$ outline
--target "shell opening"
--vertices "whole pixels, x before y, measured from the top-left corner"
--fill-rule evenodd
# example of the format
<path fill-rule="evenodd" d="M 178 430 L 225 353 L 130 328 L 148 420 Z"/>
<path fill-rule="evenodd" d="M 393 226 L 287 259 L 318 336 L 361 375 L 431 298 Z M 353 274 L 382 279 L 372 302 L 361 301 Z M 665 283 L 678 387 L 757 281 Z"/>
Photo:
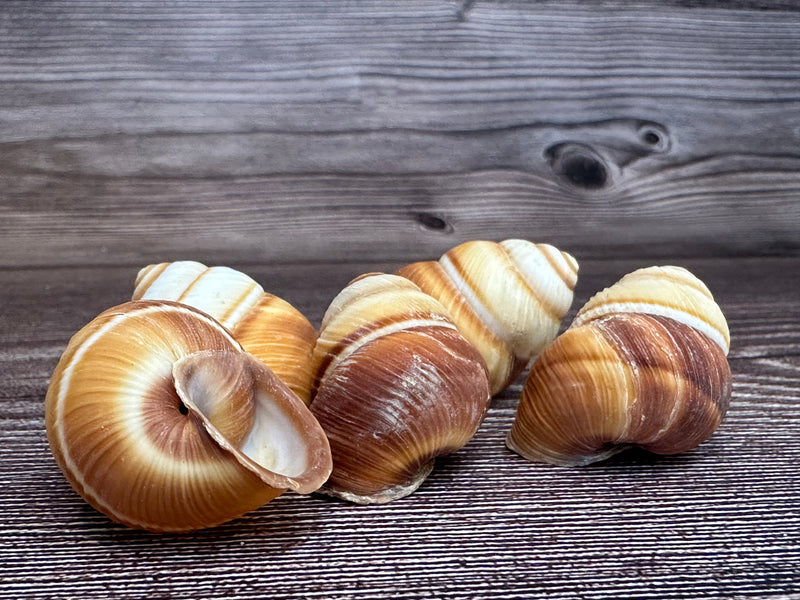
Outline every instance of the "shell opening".
<path fill-rule="evenodd" d="M 182 358 L 173 365 L 175 388 L 187 413 L 197 417 L 209 435 L 225 450 L 233 455 L 240 464 L 255 473 L 268 485 L 308 493 L 315 490 L 326 480 L 330 470 L 329 448 L 323 432 L 303 402 L 292 392 L 262 363 L 247 353 L 223 351 L 201 351 Z"/>

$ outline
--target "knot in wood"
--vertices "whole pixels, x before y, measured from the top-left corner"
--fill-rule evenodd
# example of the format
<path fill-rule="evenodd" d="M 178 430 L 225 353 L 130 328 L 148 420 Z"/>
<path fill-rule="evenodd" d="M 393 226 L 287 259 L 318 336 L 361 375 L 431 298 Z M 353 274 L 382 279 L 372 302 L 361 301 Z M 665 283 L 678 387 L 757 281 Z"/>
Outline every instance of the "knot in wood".
<path fill-rule="evenodd" d="M 425 229 L 433 231 L 450 232 L 452 228 L 446 220 L 439 216 L 428 212 L 417 212 L 413 214 L 414 219 Z"/>
<path fill-rule="evenodd" d="M 609 169 L 603 157 L 588 145 L 572 142 L 566 142 L 551 146 L 544 152 L 553 170 L 559 177 L 575 186 L 586 189 L 601 189 L 607 185 L 610 178 Z"/>

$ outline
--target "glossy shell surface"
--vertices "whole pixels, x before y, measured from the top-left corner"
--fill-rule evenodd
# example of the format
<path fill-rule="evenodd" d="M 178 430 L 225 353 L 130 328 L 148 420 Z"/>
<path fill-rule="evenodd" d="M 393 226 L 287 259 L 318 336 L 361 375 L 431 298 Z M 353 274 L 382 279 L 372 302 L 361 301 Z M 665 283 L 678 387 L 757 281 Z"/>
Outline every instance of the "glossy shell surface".
<path fill-rule="evenodd" d="M 230 330 L 245 350 L 260 359 L 306 403 L 310 401 L 311 375 L 308 367 L 317 332 L 306 317 L 285 300 L 264 291 L 261 285 L 244 273 L 225 266 L 208 267 L 194 260 L 149 265 L 140 270 L 136 279 L 132 300 L 170 300 L 191 306 L 208 314 Z"/>
<path fill-rule="evenodd" d="M 726 355 L 728 348 L 728 329 L 720 309 L 704 284 L 680 267 L 655 267 L 637 271 L 590 299 L 578 313 L 574 323 L 545 350 L 532 367 L 524 386 L 515 420 L 507 439 L 507 446 L 528 459 L 562 465 L 578 465 L 601 461 L 633 445 L 661 455 L 689 451 L 712 435 L 722 422 L 731 400 L 732 378 Z"/>
<path fill-rule="evenodd" d="M 355 280 L 335 298 L 325 316 L 314 355 L 317 389 L 310 407 L 330 439 L 334 467 L 331 477 L 322 491 L 359 503 L 387 502 L 408 495 L 419 486 L 431 470 L 435 457 L 455 451 L 471 440 L 486 413 L 489 400 L 488 382 L 483 361 L 476 349 L 461 336 L 441 305 L 403 277 L 383 274 L 372 274 Z"/>
<path fill-rule="evenodd" d="M 661 315 L 684 323 L 700 331 L 716 343 L 727 355 L 730 344 L 730 334 L 726 319 L 707 286 L 689 271 L 682 267 L 669 265 L 643 268 L 623 276 L 618 282 L 593 296 L 578 312 L 571 326 L 578 327 L 603 316 L 618 312 Z"/>
<path fill-rule="evenodd" d="M 289 489 L 305 493 L 320 487 L 330 471 L 330 453 L 325 435 L 302 401 L 262 363 L 245 352 L 227 330 L 209 316 L 190 307 L 172 302 L 140 301 L 126 303 L 103 312 L 72 337 L 54 372 L 45 401 L 47 435 L 53 454 L 70 484 L 88 503 L 115 520 L 128 526 L 155 531 L 186 531 L 213 526 L 253 510 Z"/>
<path fill-rule="evenodd" d="M 481 353 L 488 368 L 492 394 L 496 394 L 516 379 L 533 358 L 557 335 L 562 319 L 570 308 L 577 279 L 578 265 L 572 256 L 548 244 L 537 244 L 524 240 L 510 239 L 498 243 L 487 241 L 470 241 L 457 246 L 446 253 L 437 261 L 428 261 L 409 264 L 396 271 L 443 304 L 460 331 Z"/>

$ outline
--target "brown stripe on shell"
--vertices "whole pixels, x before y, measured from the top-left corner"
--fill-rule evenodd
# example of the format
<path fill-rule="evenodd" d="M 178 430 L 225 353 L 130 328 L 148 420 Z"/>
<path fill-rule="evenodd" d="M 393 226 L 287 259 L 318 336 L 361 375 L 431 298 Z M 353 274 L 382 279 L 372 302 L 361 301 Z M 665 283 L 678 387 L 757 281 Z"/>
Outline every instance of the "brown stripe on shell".
<path fill-rule="evenodd" d="M 265 293 L 259 284 L 252 280 L 242 293 L 234 300 L 229 303 L 226 311 L 220 314 L 217 318 L 220 322 L 228 324 L 231 318 L 231 315 L 240 309 L 239 307 L 243 304 L 246 299 L 252 295 L 254 291 L 258 292 L 263 295 Z M 231 323 L 230 323 L 230 326 L 235 328 L 239 326 Z M 196 281 L 192 285 L 198 282 Z"/>
<path fill-rule="evenodd" d="M 615 396 L 625 397 L 630 384 L 630 373 L 606 338 L 595 328 L 569 329 L 556 339 L 536 360 L 525 382 L 514 422 L 506 441 L 510 448 L 528 459 L 564 465 L 586 464 L 619 451 L 608 447 L 608 440 L 616 438 L 625 427 L 627 420 L 623 405 Z"/>
<path fill-rule="evenodd" d="M 427 312 L 414 312 L 405 314 L 395 314 L 363 324 L 335 343 L 321 358 L 318 363 L 314 365 L 312 403 L 321 384 L 326 377 L 332 363 L 344 353 L 363 343 L 364 339 L 381 330 L 386 329 L 396 333 L 392 326 L 400 324 L 406 321 L 416 321 L 441 322 L 441 328 L 445 330 L 453 328 L 445 315 L 439 313 Z M 319 337 L 318 343 L 330 343 L 334 341 Z"/>
<path fill-rule="evenodd" d="M 206 268 L 196 277 L 181 291 L 179 295 L 176 299 L 177 302 L 185 302 L 186 298 L 192 290 L 194 288 L 199 284 L 199 282 L 210 274 L 211 270 L 208 266 L 202 265 Z M 219 321 L 223 323 L 225 319 L 221 318 L 221 314 L 214 317 Z"/>
<path fill-rule="evenodd" d="M 503 250 L 495 253 L 510 267 L 510 271 L 523 289 L 528 290 L 539 306 L 548 316 L 552 320 L 556 322 L 560 321 L 562 317 L 556 307 L 542 298 L 538 291 L 532 288 L 506 252 Z M 467 269 L 459 257 L 459 253 L 451 250 L 445 254 L 471 291 L 489 314 L 494 314 L 492 308 L 494 304 L 486 295 L 489 290 L 483 290 L 477 284 L 469 269 Z M 487 246 L 487 252 L 492 252 L 503 247 L 492 242 L 481 242 Z"/>
<path fill-rule="evenodd" d="M 536 244 L 536 247 L 546 259 L 552 270 L 556 273 L 567 288 L 573 290 L 577 282 L 577 263 L 574 258 L 570 255 L 561 251 L 554 247 L 547 244 Z M 563 261 L 558 259 L 563 257 Z M 566 267 L 571 267 L 567 271 Z"/>
<path fill-rule="evenodd" d="M 252 294 L 254 290 L 263 291 L 260 285 L 254 281 L 250 280 L 244 291 L 234 299 L 230 297 L 226 303 L 226 310 L 213 315 L 216 320 L 230 326 L 229 320 L 231 315 L 238 310 L 243 301 Z M 201 282 L 215 273 L 214 267 L 205 267 L 205 269 L 184 288 L 176 300 L 179 302 L 185 302 L 187 298 L 191 295 L 194 289 L 200 286 Z M 231 288 L 224 290 L 225 294 L 230 294 Z M 238 272 L 234 272 L 238 275 L 243 275 Z M 218 268 L 216 272 L 220 272 Z"/>
<path fill-rule="evenodd" d="M 45 403 L 48 439 L 55 458 L 68 481 L 87 502 L 119 523 L 155 531 L 184 531 L 212 526 L 260 506 L 284 491 L 269 487 L 214 444 L 201 448 L 208 435 L 199 431 L 196 419 L 183 415 L 171 384 L 171 361 L 197 349 L 217 348 L 242 352 L 239 346 L 221 326 L 200 312 L 170 301 L 135 301 L 105 311 L 72 338 L 54 372 Z M 166 391 L 161 409 L 154 396 L 145 398 L 145 408 L 141 407 L 142 396 Z M 166 424 L 156 428 L 152 421 L 166 414 Z M 187 448 L 179 447 L 188 440 Z"/>
<path fill-rule="evenodd" d="M 144 295 L 152 284 L 166 269 L 171 263 L 167 262 L 161 262 L 163 263 L 153 264 L 143 268 L 138 272 L 134 284 L 134 299 L 139 298 Z M 140 287 L 142 288 L 140 292 Z"/>
<path fill-rule="evenodd" d="M 562 464 L 585 464 L 603 459 L 631 445 L 636 445 L 657 453 L 668 454 L 687 451 L 707 439 L 721 423 L 729 404 L 731 389 L 731 374 L 726 358 L 719 346 L 699 331 L 667 317 L 632 313 L 616 313 L 567 331 L 548 348 L 534 365 L 524 387 L 516 419 L 508 438 L 509 447 L 530 459 Z"/>
<path fill-rule="evenodd" d="M 727 409 L 730 396 L 730 370 L 726 359 L 720 348 L 703 334 L 689 326 L 667 317 L 639 314 L 618 314 L 600 320 L 595 323 L 612 342 L 624 363 L 628 364 L 634 375 L 635 390 L 629 406 L 631 421 L 623 438 L 617 442 L 635 444 L 663 454 L 680 452 L 693 448 L 713 433 L 720 423 Z"/>
<path fill-rule="evenodd" d="M 669 352 L 673 368 L 673 376 L 680 386 L 679 400 L 669 425 L 658 438 L 648 442 L 641 440 L 636 443 L 648 450 L 662 454 L 678 453 L 694 448 L 710 436 L 720 425 L 728 409 L 732 390 L 730 366 L 721 348 L 700 331 L 669 318 L 658 316 L 645 316 L 648 320 L 658 322 L 671 339 Z"/>
<path fill-rule="evenodd" d="M 595 328 L 607 338 L 618 354 L 621 362 L 630 372 L 631 390 L 620 402 L 625 402 L 629 422 L 616 439 L 606 441 L 616 444 L 627 444 L 646 443 L 656 439 L 664 429 L 670 426 L 677 405 L 681 402 L 682 382 L 675 371 L 674 355 L 671 350 L 672 341 L 668 333 L 658 323 L 639 314 L 624 314 L 620 313 L 594 322 Z"/>
<path fill-rule="evenodd" d="M 431 295 L 442 303 L 464 337 L 480 350 L 487 365 L 490 376 L 491 391 L 493 395 L 503 389 L 508 381 L 517 377 L 528 361 L 519 360 L 508 344 L 485 325 L 480 317 L 453 282 L 438 261 L 427 261 L 409 264 L 395 272 L 419 286 L 422 291 Z"/>
<path fill-rule="evenodd" d="M 267 365 L 283 382 L 307 404 L 310 403 L 313 376 L 311 364 L 312 352 L 317 339 L 317 331 L 306 317 L 285 300 L 266 292 L 257 303 L 234 328 L 233 335 L 246 351 L 254 355 Z"/>
<path fill-rule="evenodd" d="M 542 295 L 541 291 L 531 285 L 528 281 L 518 264 L 509 253 L 503 252 L 503 257 L 512 270 L 516 278 L 525 289 L 529 290 L 532 297 L 536 299 L 537 303 L 554 322 L 559 322 L 563 316 L 560 310 L 550 302 L 546 295 Z M 574 288 L 574 281 L 571 285 L 562 278 L 558 268 L 553 270 L 570 290 Z M 552 267 L 552 260 L 548 253 L 541 252 L 546 258 L 548 262 Z M 541 250 L 540 245 L 534 245 L 537 249 Z"/>
<path fill-rule="evenodd" d="M 411 492 L 426 476 L 435 457 L 458 449 L 470 440 L 485 415 L 489 399 L 488 385 L 479 354 L 456 330 L 437 327 L 423 327 L 378 338 L 360 349 L 339 364 L 332 376 L 324 380 L 310 408 L 328 435 L 334 464 L 333 474 L 322 490 L 358 502 L 386 502 Z"/>

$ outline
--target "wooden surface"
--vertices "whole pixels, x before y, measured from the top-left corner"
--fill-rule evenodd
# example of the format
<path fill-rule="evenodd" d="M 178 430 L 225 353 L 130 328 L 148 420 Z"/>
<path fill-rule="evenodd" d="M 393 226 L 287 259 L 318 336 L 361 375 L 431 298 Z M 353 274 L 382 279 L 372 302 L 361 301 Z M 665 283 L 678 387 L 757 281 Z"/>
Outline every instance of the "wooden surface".
<path fill-rule="evenodd" d="M 788 1 L 590 3 L 458 2 L 104 2 L 2 2 L 0 19 L 0 598 L 493 598 L 633 599 L 800 598 L 800 122 L 800 8 Z M 50 374 L 70 335 L 103 309 L 129 298 L 136 270 L 149 262 L 185 258 L 238 267 L 303 311 L 316 325 L 333 296 L 355 275 L 438 255 L 464 240 L 512 237 L 552 243 L 574 254 L 582 267 L 573 311 L 594 292 L 639 266 L 668 263 L 684 265 L 707 282 L 730 321 L 734 388 L 730 414 L 716 435 L 696 450 L 669 458 L 629 452 L 595 467 L 567 469 L 529 463 L 504 448 L 521 381 L 495 399 L 481 431 L 465 449 L 438 462 L 435 472 L 414 495 L 386 506 L 359 507 L 320 496 L 286 495 L 235 522 L 187 536 L 162 536 L 127 530 L 92 510 L 70 489 L 50 455 L 44 431 L 43 399 Z"/>

